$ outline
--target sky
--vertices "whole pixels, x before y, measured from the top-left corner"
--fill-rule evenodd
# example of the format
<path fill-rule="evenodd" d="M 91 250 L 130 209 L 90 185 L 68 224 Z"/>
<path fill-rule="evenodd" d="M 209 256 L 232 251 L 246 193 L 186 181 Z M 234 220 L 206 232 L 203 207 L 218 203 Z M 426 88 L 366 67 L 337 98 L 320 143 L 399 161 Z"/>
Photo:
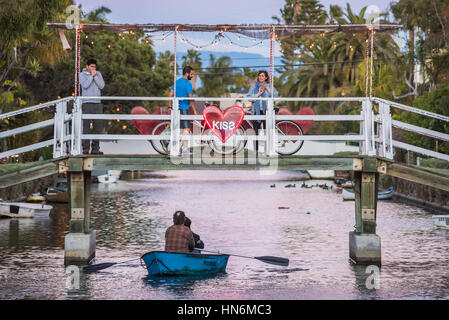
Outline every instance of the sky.
<path fill-rule="evenodd" d="M 141 24 L 145 23 L 190 24 L 268 24 L 275 23 L 271 16 L 280 16 L 280 9 L 284 6 L 285 0 L 193 0 L 187 1 L 180 0 L 75 0 L 75 4 L 81 4 L 84 11 L 90 11 L 104 5 L 113 11 L 107 17 L 111 23 L 120 23 Z M 376 6 L 382 11 L 388 10 L 390 0 L 352 0 L 349 1 L 354 12 L 358 12 L 365 6 Z M 201 46 L 213 40 L 215 34 L 186 33 L 185 37 L 196 46 Z M 165 41 L 159 40 L 154 42 L 154 49 L 158 52 L 168 50 L 173 51 L 173 36 L 168 36 Z M 269 57 L 269 42 L 245 49 L 239 49 L 251 53 L 258 53 Z M 236 46 L 229 45 L 229 41 L 224 41 L 214 47 L 209 47 L 204 50 L 213 51 L 236 51 Z M 348 1 L 336 0 L 320 0 L 327 10 L 330 4 L 335 4 L 345 7 Z M 178 50 L 184 52 L 195 47 L 185 43 L 179 43 Z M 279 43 L 274 49 L 275 56 L 280 56 Z M 249 46 L 254 43 L 246 42 L 242 39 L 242 45 Z M 156 38 L 163 39 L 161 36 Z"/>

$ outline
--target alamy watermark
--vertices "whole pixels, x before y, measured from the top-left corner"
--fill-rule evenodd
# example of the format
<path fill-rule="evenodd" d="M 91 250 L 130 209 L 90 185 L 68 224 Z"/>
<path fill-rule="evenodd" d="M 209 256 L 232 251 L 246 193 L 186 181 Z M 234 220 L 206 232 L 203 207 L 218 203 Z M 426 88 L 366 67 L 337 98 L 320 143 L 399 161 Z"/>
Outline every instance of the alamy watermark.
<path fill-rule="evenodd" d="M 68 290 L 79 290 L 80 288 L 80 269 L 78 266 L 74 265 L 70 265 L 65 268 L 66 281 L 65 282 L 67 291 Z"/>
<path fill-rule="evenodd" d="M 193 133 L 187 142 L 193 152 L 186 154 L 170 153 L 170 160 L 172 164 L 181 165 L 258 165 L 260 174 L 265 175 L 275 174 L 278 168 L 279 158 L 275 148 L 279 145 L 278 136 L 275 132 L 271 133 L 271 141 L 259 140 L 258 145 L 259 147 L 257 153 L 255 149 L 248 146 L 251 144 L 255 146 L 255 139 L 249 139 L 245 142 L 246 137 L 237 134 L 232 136 L 224 143 L 214 137 L 210 129 L 206 129 L 203 133 L 193 125 Z M 255 136 L 254 129 L 246 129 L 245 136 Z M 183 143 L 187 140 L 179 140 L 179 145 L 177 149 L 181 150 Z M 267 143 L 270 143 L 270 151 L 268 155 Z M 212 143 L 215 143 L 215 147 L 209 148 Z M 212 139 L 211 143 L 208 142 Z"/>
<path fill-rule="evenodd" d="M 369 274 L 365 282 L 365 287 L 370 290 L 375 289 L 379 289 L 380 287 L 380 270 L 379 266 L 375 265 L 368 265 L 364 273 Z"/>
<path fill-rule="evenodd" d="M 65 10 L 68 15 L 69 13 L 69 15 L 66 19 L 65 24 L 67 29 L 73 29 L 80 24 L 80 9 L 75 5 L 70 5 Z"/>
<path fill-rule="evenodd" d="M 380 10 L 378 6 L 374 5 L 369 5 L 366 9 L 365 13 L 367 16 L 365 20 L 366 22 L 366 24 L 371 24 L 374 26 L 379 26 L 380 24 Z"/>

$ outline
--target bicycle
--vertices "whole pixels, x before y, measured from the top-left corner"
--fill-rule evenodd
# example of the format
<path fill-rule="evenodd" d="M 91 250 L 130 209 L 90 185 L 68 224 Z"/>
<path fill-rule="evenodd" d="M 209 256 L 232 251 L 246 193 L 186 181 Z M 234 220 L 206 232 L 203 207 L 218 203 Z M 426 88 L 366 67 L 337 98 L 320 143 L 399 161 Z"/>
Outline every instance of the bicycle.
<path fill-rule="evenodd" d="M 198 133 L 202 136 L 212 136 L 213 138 L 200 141 L 200 146 L 208 145 L 213 151 L 219 154 L 237 154 L 246 146 L 246 140 L 240 140 L 234 145 L 232 139 L 229 139 L 224 143 L 213 134 L 209 128 L 207 128 L 204 120 L 193 120 L 190 126 L 191 132 Z M 171 131 L 171 122 L 166 120 L 159 123 L 153 128 L 152 135 L 170 135 Z M 165 155 L 169 155 L 170 141 L 166 140 L 157 140 L 155 141 L 151 140 L 151 143 L 154 149 L 159 153 Z M 245 135 L 245 131 L 241 126 L 234 132 L 233 136 L 238 135 Z M 215 106 L 217 105 L 209 104 L 206 106 Z"/>
<path fill-rule="evenodd" d="M 211 135 L 215 138 L 200 141 L 200 146 L 208 145 L 215 153 L 225 155 L 232 154 L 236 154 L 242 151 L 245 147 L 247 143 L 247 139 L 237 141 L 230 139 L 223 143 L 223 142 L 212 134 L 211 130 L 207 128 L 204 120 L 193 120 L 191 123 L 191 132 L 201 132 L 201 135 Z M 304 135 L 300 125 L 293 121 L 289 120 L 281 120 L 276 122 L 275 126 L 276 134 L 281 135 L 286 135 L 290 136 L 295 135 Z M 300 150 L 304 142 L 303 140 L 278 140 L 274 150 L 281 155 L 292 155 Z M 164 155 L 168 155 L 170 151 L 169 148 L 170 144 L 170 140 L 151 140 L 151 143 L 154 149 L 159 153 Z M 171 131 L 171 121 L 162 121 L 156 125 L 152 131 L 152 135 L 170 135 Z M 239 128 L 234 132 L 233 136 L 236 135 L 246 136 L 246 131 L 251 129 L 254 133 L 254 127 L 251 121 L 244 120 Z M 279 112 L 279 108 L 275 108 L 275 113 Z M 192 130 L 194 126 L 198 126 L 196 130 Z M 244 113 L 250 115 L 251 113 L 247 111 Z"/>

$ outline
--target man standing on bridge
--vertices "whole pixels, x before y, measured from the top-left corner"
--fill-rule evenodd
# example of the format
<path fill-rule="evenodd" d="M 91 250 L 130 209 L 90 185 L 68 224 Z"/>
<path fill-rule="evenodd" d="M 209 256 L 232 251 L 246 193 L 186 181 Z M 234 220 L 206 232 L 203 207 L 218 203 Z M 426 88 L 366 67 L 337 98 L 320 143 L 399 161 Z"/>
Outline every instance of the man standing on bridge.
<path fill-rule="evenodd" d="M 176 81 L 176 98 L 182 98 L 193 97 L 193 88 L 190 82 L 194 75 L 194 71 L 191 66 L 187 66 L 183 68 L 183 76 Z M 191 106 L 194 113 L 196 116 L 198 113 L 193 100 L 184 99 L 179 101 L 179 107 L 180 115 L 189 115 L 189 106 Z M 190 120 L 180 120 L 180 129 L 183 130 L 183 135 L 187 135 L 191 133 L 190 126 Z M 188 149 L 188 140 L 184 140 L 182 148 L 182 154 L 185 155 L 190 153 Z M 174 97 L 174 90 L 175 84 L 170 88 L 169 97 Z M 171 106 L 171 100 L 170 103 Z"/>
<path fill-rule="evenodd" d="M 101 91 L 105 85 L 104 81 L 100 72 L 96 70 L 96 59 L 88 59 L 86 67 L 79 75 L 79 79 L 82 90 L 82 96 L 101 96 Z M 103 114 L 103 106 L 100 99 L 87 99 L 83 100 L 82 109 L 83 114 Z M 91 154 L 104 154 L 100 151 L 99 144 L 99 140 L 88 140 L 83 140 L 82 142 L 83 154 L 89 154 L 90 148 L 92 146 Z M 99 119 L 92 120 L 93 126 L 93 134 L 101 134 L 103 127 L 103 121 Z M 88 134 L 90 127 L 90 120 L 83 120 L 83 134 Z"/>

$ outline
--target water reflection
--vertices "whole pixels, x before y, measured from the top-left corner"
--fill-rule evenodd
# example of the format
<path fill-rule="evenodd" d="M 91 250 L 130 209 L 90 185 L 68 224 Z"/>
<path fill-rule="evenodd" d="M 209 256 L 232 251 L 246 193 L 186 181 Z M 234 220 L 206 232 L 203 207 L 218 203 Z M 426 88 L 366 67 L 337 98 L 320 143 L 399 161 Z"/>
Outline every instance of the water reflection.
<path fill-rule="evenodd" d="M 374 265 L 356 265 L 351 263 L 351 269 L 354 274 L 355 284 L 355 288 L 358 292 L 357 293 L 358 299 L 365 298 L 371 299 L 375 299 L 379 298 L 377 294 L 377 290 L 379 290 L 381 286 L 381 282 L 382 276 L 381 267 Z"/>
<path fill-rule="evenodd" d="M 366 286 L 371 274 L 366 272 L 366 266 L 355 266 L 348 262 L 349 253 L 348 236 L 354 225 L 354 202 L 342 202 L 341 195 L 334 191 L 315 188 L 283 188 L 287 184 L 301 185 L 296 172 L 281 172 L 275 175 L 262 177 L 256 172 L 182 171 L 170 172 L 171 178 L 121 181 L 114 185 L 93 184 L 91 202 L 91 227 L 97 231 L 96 263 L 125 261 L 139 256 L 148 251 L 163 250 L 165 229 L 172 224 L 172 215 L 175 210 L 182 209 L 192 221 L 192 229 L 201 236 L 208 250 L 247 256 L 276 256 L 290 258 L 290 264 L 285 268 L 266 264 L 260 261 L 231 256 L 225 274 L 207 278 L 149 278 L 139 263 L 119 265 L 91 274 L 81 274 L 79 289 L 67 289 L 64 262 L 64 236 L 68 232 L 69 212 L 67 205 L 56 205 L 49 216 L 30 219 L 0 219 L 0 299 L 277 299 L 358 299 L 449 298 L 449 276 L 446 265 L 449 260 L 449 230 L 436 230 L 431 218 L 432 212 L 392 201 L 379 201 L 377 232 L 382 240 L 382 264 L 378 289 Z M 290 209 L 279 210 L 280 205 Z"/>
<path fill-rule="evenodd" d="M 142 279 L 145 284 L 151 287 L 151 289 L 161 290 L 165 290 L 169 292 L 169 294 L 181 299 L 184 297 L 190 297 L 194 291 L 196 286 L 200 285 L 203 286 L 207 283 L 213 280 L 220 281 L 225 281 L 227 276 L 226 272 L 215 275 L 182 276 L 164 277 L 147 276 Z"/>
<path fill-rule="evenodd" d="M 63 248 L 64 243 L 63 240 L 64 236 L 68 230 L 69 211 L 67 206 L 54 206 L 49 215 L 37 215 L 33 218 L 22 218 L 0 219 L 0 246 L 9 248 L 13 252 L 20 252 L 29 249 L 29 247 L 46 248 Z"/>

